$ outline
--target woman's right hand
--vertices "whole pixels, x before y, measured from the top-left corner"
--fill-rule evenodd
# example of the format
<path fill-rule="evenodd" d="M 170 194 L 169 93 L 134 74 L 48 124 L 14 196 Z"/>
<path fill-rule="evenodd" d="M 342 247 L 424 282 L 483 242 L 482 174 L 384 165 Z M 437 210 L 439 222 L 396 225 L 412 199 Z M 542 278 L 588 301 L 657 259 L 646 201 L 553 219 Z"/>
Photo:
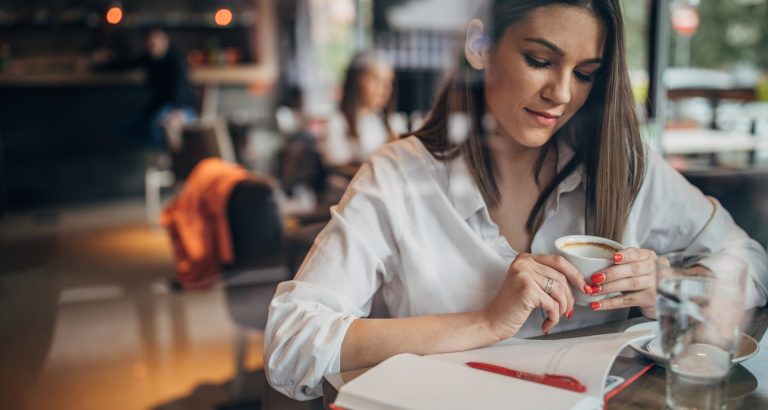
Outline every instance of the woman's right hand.
<path fill-rule="evenodd" d="M 583 291 L 586 282 L 577 268 L 561 256 L 549 255 L 537 255 L 521 253 L 514 259 L 509 268 L 505 279 L 492 302 L 486 307 L 484 312 L 491 328 L 500 340 L 515 336 L 535 308 L 542 308 L 547 314 L 547 318 L 542 325 L 542 331 L 547 334 L 559 321 L 561 314 L 569 318 L 573 313 L 574 299 L 569 283 L 576 289 Z M 545 292 L 549 286 L 549 293 Z"/>

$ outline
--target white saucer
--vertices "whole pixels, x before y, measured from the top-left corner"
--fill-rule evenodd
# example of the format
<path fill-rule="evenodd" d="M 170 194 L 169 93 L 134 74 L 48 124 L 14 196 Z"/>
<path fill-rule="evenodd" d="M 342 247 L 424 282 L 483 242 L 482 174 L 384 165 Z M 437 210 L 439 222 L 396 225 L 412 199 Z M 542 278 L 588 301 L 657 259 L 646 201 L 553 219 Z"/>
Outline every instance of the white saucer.
<path fill-rule="evenodd" d="M 658 323 L 655 321 L 637 324 L 625 329 L 625 332 L 636 331 L 653 330 L 656 336 L 650 340 L 643 340 L 632 342 L 629 346 L 644 356 L 655 361 L 660 364 L 665 364 L 666 360 L 663 356 L 659 335 Z M 737 353 L 732 360 L 732 364 L 738 364 L 752 357 L 758 352 L 759 346 L 756 340 L 747 334 L 742 333 L 739 349 Z"/>

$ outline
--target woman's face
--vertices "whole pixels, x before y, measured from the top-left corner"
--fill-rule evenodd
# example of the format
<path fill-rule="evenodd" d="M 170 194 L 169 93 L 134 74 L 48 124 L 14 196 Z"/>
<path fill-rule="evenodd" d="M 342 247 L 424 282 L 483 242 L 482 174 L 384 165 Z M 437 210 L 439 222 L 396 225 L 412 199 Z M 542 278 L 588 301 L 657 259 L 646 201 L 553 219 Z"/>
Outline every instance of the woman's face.
<path fill-rule="evenodd" d="M 383 109 L 389 101 L 392 91 L 392 86 L 394 73 L 392 67 L 382 63 L 374 63 L 369 66 L 360 78 L 361 102 L 365 109 L 372 111 L 378 111 Z"/>
<path fill-rule="evenodd" d="M 496 132 L 506 140 L 528 148 L 536 148 L 545 144 L 584 104 L 589 94 L 603 55 L 604 35 L 602 24 L 595 15 L 582 8 L 556 5 L 537 8 L 521 21 L 508 27 L 489 55 L 485 72 L 485 89 L 487 106 L 496 121 Z"/>

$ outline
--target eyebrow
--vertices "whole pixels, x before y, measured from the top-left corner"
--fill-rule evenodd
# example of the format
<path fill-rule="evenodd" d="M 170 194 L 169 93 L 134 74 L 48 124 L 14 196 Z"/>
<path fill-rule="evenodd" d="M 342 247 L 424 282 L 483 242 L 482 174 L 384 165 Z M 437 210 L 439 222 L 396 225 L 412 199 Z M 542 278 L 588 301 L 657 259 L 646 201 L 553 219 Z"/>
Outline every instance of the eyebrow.
<path fill-rule="evenodd" d="M 550 49 L 555 53 L 560 56 L 564 56 L 565 54 L 563 50 L 553 43 L 543 38 L 538 37 L 534 38 L 525 38 L 526 41 L 540 44 Z M 588 59 L 581 62 L 580 64 L 588 64 L 595 63 L 599 64 L 603 62 L 602 58 L 591 58 L 593 59 Z"/>

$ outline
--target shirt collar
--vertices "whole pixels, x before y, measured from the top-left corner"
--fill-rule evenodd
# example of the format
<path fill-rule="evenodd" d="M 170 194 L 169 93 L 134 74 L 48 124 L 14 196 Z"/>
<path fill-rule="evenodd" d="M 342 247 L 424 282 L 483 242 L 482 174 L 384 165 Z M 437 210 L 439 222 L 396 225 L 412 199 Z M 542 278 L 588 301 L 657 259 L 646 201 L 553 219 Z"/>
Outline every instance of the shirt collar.
<path fill-rule="evenodd" d="M 583 164 L 579 164 L 575 170 L 560 183 L 556 190 L 557 195 L 575 190 L 580 184 L 583 178 Z M 562 171 L 571 159 L 574 157 L 575 153 L 572 147 L 566 142 L 559 139 L 558 144 L 557 172 Z"/>
<path fill-rule="evenodd" d="M 480 210 L 488 207 L 480 191 L 472 177 L 465 159 L 462 155 L 448 162 L 448 191 L 451 202 L 462 218 L 466 220 Z M 580 185 L 583 178 L 583 164 L 580 164 L 574 172 L 562 181 L 555 191 L 557 204 L 560 195 L 574 190 Z M 567 143 L 562 140 L 558 141 L 557 168 L 559 173 L 573 157 L 575 153 L 572 147 Z"/>
<path fill-rule="evenodd" d="M 479 210 L 486 207 L 486 203 L 469 170 L 464 156 L 459 156 L 448 163 L 448 177 L 447 182 L 450 199 L 454 207 L 461 217 L 465 220 L 472 216 Z"/>

